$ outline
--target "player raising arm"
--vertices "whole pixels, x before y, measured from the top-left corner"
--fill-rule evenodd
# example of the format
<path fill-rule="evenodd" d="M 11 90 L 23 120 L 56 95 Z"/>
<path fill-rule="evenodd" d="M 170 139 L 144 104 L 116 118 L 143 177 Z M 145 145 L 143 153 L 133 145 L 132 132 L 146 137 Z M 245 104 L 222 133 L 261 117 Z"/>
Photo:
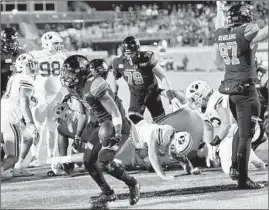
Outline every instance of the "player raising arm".
<path fill-rule="evenodd" d="M 218 48 L 225 65 L 225 76 L 219 88 L 220 93 L 229 95 L 229 107 L 238 125 L 238 132 L 234 135 L 232 151 L 232 164 L 230 170 L 230 175 L 232 179 L 237 180 L 239 189 L 257 189 L 262 187 L 253 181 L 248 176 L 248 162 L 250 154 L 250 150 L 251 140 L 254 135 L 256 123 L 260 114 L 260 105 L 256 88 L 255 87 L 256 80 L 255 55 L 257 48 L 257 43 L 264 40 L 268 37 L 268 26 L 267 26 L 260 30 L 258 26 L 253 20 L 253 15 L 250 9 L 247 5 L 238 4 L 231 7 L 228 12 L 228 26 L 224 28 L 223 13 L 223 2 L 217 2 L 217 16 L 215 37 Z"/>

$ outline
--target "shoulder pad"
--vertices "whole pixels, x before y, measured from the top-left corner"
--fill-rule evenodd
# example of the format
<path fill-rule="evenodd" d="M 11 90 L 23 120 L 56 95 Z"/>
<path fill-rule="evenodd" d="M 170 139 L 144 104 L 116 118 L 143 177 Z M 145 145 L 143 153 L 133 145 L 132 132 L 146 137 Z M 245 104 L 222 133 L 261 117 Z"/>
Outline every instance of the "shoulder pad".
<path fill-rule="evenodd" d="M 157 65 L 158 61 L 154 53 L 155 52 L 149 51 L 144 51 L 143 54 L 144 57 L 147 58 L 148 58 L 149 66 L 153 68 Z"/>
<path fill-rule="evenodd" d="M 90 89 L 90 91 L 91 95 L 97 98 L 101 98 L 109 89 L 109 86 L 107 82 L 101 77 L 96 77 L 92 82 Z"/>
<path fill-rule="evenodd" d="M 259 28 L 257 24 L 253 22 L 249 23 L 248 23 L 244 31 L 244 37 L 249 41 L 251 41 L 256 35 L 260 29 Z"/>

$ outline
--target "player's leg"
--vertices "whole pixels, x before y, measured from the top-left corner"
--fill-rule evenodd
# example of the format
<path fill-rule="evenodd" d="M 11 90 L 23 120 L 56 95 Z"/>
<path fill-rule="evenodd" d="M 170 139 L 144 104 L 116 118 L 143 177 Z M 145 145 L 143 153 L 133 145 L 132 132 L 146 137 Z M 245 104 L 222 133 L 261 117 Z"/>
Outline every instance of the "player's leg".
<path fill-rule="evenodd" d="M 94 199 L 91 200 L 91 202 L 96 204 L 100 203 L 104 203 L 108 201 L 113 201 L 117 198 L 113 191 L 108 184 L 105 179 L 103 173 L 100 169 L 97 163 L 98 155 L 99 151 L 101 150 L 102 146 L 100 143 L 98 135 L 99 129 L 100 128 L 96 128 L 91 135 L 89 140 L 89 144 L 86 148 L 83 159 L 84 159 L 84 164 L 86 169 L 89 173 L 90 175 L 96 183 L 100 188 L 102 192 L 102 193 L 98 198 Z"/>
<path fill-rule="evenodd" d="M 1 123 L 1 128 L 3 135 L 4 142 L 3 145 L 3 149 L 6 155 L 6 157 L 1 163 L 1 173 L 13 167 L 16 162 L 17 162 L 18 158 L 19 151 L 20 133 L 17 127 L 11 124 L 7 123 Z"/>
<path fill-rule="evenodd" d="M 34 122 L 40 135 L 38 143 L 36 145 L 32 144 L 31 149 L 32 158 L 30 162 L 28 167 L 36 167 L 40 165 L 39 160 L 40 149 L 44 138 L 46 140 L 47 132 L 44 127 L 45 127 L 45 123 L 47 112 L 46 108 L 43 108 L 46 106 L 43 98 L 41 97 L 39 97 L 37 98 L 38 102 L 36 106 L 32 108 L 32 111 Z"/>
<path fill-rule="evenodd" d="M 157 121 L 161 118 L 165 116 L 165 112 L 162 101 L 160 95 L 153 95 L 149 97 L 148 97 L 145 103 L 146 106 L 151 114 L 153 121 Z"/>
<path fill-rule="evenodd" d="M 67 156 L 67 152 L 69 144 L 69 140 L 68 137 L 58 134 L 58 144 L 59 156 Z"/>
<path fill-rule="evenodd" d="M 131 92 L 130 95 L 130 105 L 128 111 L 128 115 L 131 121 L 135 124 L 136 124 L 140 121 L 144 119 L 144 114 L 146 106 L 145 106 L 143 97 L 141 95 L 140 97 L 132 94 Z"/>
<path fill-rule="evenodd" d="M 252 96 L 240 96 L 235 99 L 236 103 L 236 108 L 238 120 L 239 141 L 237 153 L 238 171 L 239 172 L 238 179 L 238 188 L 243 189 L 247 188 L 256 189 L 262 187 L 251 180 L 248 176 L 248 165 L 249 161 L 251 144 L 251 140 L 254 135 L 255 131 L 255 125 L 259 116 L 260 110 L 260 105 L 255 87 L 250 87 L 249 90 Z"/>
<path fill-rule="evenodd" d="M 232 148 L 232 158 L 231 156 L 232 162 L 230 168 L 230 177 L 234 180 L 236 180 L 238 177 L 238 170 L 237 153 L 239 141 L 239 130 L 238 127 L 233 137 Z M 236 105 L 235 102 L 231 96 L 229 98 L 229 103 L 231 112 L 234 118 L 237 122 L 238 123 L 237 113 L 236 109 Z"/>
<path fill-rule="evenodd" d="M 129 175 L 121 164 L 115 162 L 114 159 L 117 153 L 120 152 L 121 148 L 123 148 L 126 142 L 130 136 L 130 125 L 126 118 L 123 118 L 122 135 L 122 139 L 119 144 L 119 148 L 113 148 L 113 145 L 111 148 L 107 148 L 103 147 L 100 151 L 98 157 L 98 163 L 101 170 L 106 172 L 115 178 L 122 181 L 129 187 L 130 193 L 129 201 L 131 205 L 133 205 L 138 202 L 140 198 L 140 194 L 139 189 L 140 189 L 140 185 L 135 178 Z M 107 141 L 111 138 L 113 138 L 113 136 L 107 136 L 114 132 L 105 132 L 105 134 L 102 132 L 103 128 L 112 127 L 112 122 L 109 120 L 106 121 L 105 122 L 104 121 L 100 127 L 99 136 L 99 138 L 102 143 L 102 144 Z M 109 126 L 105 125 L 106 123 L 111 125 Z"/>
<path fill-rule="evenodd" d="M 14 177 L 18 177 L 33 176 L 34 174 L 27 171 L 23 166 L 24 161 L 30 149 L 33 142 L 33 138 L 32 133 L 30 133 L 24 123 L 21 127 L 22 133 L 22 140 L 20 149 L 20 153 L 18 162 L 16 163 L 14 167 L 13 174 Z"/>

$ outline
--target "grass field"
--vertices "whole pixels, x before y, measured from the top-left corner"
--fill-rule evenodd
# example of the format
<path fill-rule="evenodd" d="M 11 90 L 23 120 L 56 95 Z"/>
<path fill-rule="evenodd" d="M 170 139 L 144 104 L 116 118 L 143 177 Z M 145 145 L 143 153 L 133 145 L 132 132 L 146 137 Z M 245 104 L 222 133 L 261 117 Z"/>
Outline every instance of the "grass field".
<path fill-rule="evenodd" d="M 141 198 L 138 204 L 134 206 L 130 206 L 128 200 L 128 188 L 121 182 L 106 175 L 107 180 L 118 196 L 117 201 L 108 204 L 110 209 L 181 209 L 185 208 L 190 209 L 268 209 L 268 171 L 259 171 L 255 169 L 250 169 L 250 177 L 254 180 L 265 185 L 263 189 L 251 191 L 247 190 L 241 191 L 236 190 L 234 182 L 218 168 L 211 169 L 203 168 L 201 174 L 193 176 L 184 174 L 182 170 L 166 172 L 176 175 L 176 179 L 169 181 L 163 181 L 154 173 L 135 171 L 130 172 L 141 184 Z M 5 172 L 1 178 L 1 209 L 90 209 L 89 200 L 91 196 L 96 196 L 100 191 L 92 179 L 85 173 L 79 173 L 72 177 L 68 176 L 50 177 L 45 176 L 50 167 L 43 164 L 43 166 L 30 170 L 36 173 L 34 177 L 26 178 L 12 178 L 10 172 Z M 184 89 L 188 83 L 196 79 L 206 79 L 213 88 L 217 88 L 220 82 L 223 77 L 223 73 L 199 73 L 195 72 L 187 73 L 177 73 L 171 72 L 169 76 L 175 89 Z M 119 96 L 123 99 L 125 106 L 128 106 L 129 98 L 126 84 L 121 80 Z M 266 142 L 257 149 L 257 155 L 268 163 L 268 142 Z M 41 149 L 42 164 L 45 162 L 46 152 L 45 142 L 43 142 Z M 164 100 L 167 112 L 169 111 L 168 102 Z M 26 161 L 27 165 L 30 159 L 30 155 Z"/>

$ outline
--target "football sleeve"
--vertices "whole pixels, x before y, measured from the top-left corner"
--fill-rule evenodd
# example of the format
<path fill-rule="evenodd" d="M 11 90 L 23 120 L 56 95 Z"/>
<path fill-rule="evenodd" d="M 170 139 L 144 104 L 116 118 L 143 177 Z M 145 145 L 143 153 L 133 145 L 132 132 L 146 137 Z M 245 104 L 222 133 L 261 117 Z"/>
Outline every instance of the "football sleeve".
<path fill-rule="evenodd" d="M 252 22 L 250 24 L 249 22 L 244 31 L 244 37 L 249 41 L 251 41 L 257 34 L 260 29 L 259 28 L 257 24 Z"/>
<path fill-rule="evenodd" d="M 109 85 L 108 84 L 103 78 L 99 77 L 95 79 L 92 84 L 90 90 L 91 95 L 97 98 L 98 99 L 102 97 L 109 89 Z"/>
<path fill-rule="evenodd" d="M 19 84 L 20 88 L 33 89 L 34 87 L 33 88 L 33 83 L 30 78 L 29 78 L 25 76 L 23 77 L 19 80 Z"/>
<path fill-rule="evenodd" d="M 122 77 L 122 75 L 119 70 L 118 66 L 123 64 L 118 64 L 117 59 L 114 59 L 112 65 L 113 70 L 113 74 L 116 79 L 118 79 Z"/>

